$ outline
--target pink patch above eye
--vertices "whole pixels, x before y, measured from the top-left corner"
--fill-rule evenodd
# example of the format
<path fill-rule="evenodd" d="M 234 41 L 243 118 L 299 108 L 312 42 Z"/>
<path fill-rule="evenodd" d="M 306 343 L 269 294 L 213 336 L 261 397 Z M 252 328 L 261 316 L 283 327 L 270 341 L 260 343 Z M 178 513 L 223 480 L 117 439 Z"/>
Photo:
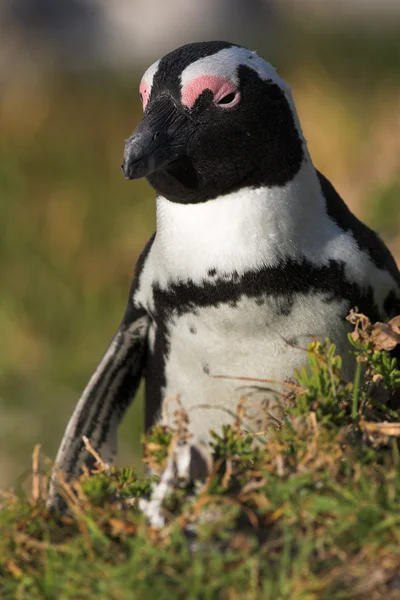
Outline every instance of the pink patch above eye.
<path fill-rule="evenodd" d="M 182 91 L 182 103 L 189 108 L 192 108 L 198 98 L 204 90 L 211 90 L 214 97 L 214 103 L 217 103 L 229 94 L 236 94 L 233 100 L 225 105 L 227 107 L 231 107 L 238 103 L 240 99 L 240 95 L 236 87 L 233 82 L 222 77 L 210 75 L 202 75 L 190 81 L 183 86 Z"/>
<path fill-rule="evenodd" d="M 143 109 L 145 109 L 149 99 L 149 93 L 147 84 L 145 81 L 141 81 L 139 89 L 140 94 L 142 103 Z"/>

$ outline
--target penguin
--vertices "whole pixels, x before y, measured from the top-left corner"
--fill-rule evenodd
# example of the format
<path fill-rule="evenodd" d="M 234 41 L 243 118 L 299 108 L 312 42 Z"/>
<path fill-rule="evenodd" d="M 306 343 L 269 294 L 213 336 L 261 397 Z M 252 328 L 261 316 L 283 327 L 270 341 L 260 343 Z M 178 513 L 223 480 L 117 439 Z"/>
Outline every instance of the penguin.
<path fill-rule="evenodd" d="M 145 177 L 156 192 L 157 228 L 138 260 L 122 322 L 75 408 L 57 454 L 50 492 L 50 505 L 56 497 L 56 472 L 63 471 L 68 479 L 78 476 L 82 465 L 90 460 L 81 438 L 85 435 L 107 463 L 116 455 L 117 429 L 144 376 L 145 382 L 145 428 L 170 419 L 172 408 L 162 412 L 163 399 L 177 396 L 190 417 L 190 431 L 196 440 L 208 442 L 210 430 L 217 430 L 232 420 L 246 381 L 267 381 L 270 393 L 282 391 L 282 383 L 307 362 L 306 348 L 311 341 L 330 338 L 343 358 L 343 376 L 351 380 L 355 364 L 348 347 L 348 312 L 355 307 L 373 321 L 385 320 L 400 313 L 400 273 L 392 256 L 380 237 L 352 214 L 331 183 L 315 168 L 309 154 L 290 89 L 273 67 L 254 52 L 233 43 L 214 41 L 187 44 L 171 52 L 148 68 L 139 85 L 144 117 L 126 143 L 122 168 L 128 181 Z"/>

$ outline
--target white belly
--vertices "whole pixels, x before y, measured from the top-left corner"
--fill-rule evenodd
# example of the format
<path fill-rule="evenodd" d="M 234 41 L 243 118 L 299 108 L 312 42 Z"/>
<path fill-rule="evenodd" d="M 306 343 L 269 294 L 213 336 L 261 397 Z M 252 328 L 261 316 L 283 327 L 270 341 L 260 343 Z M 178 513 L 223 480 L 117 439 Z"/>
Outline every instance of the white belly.
<path fill-rule="evenodd" d="M 238 301 L 235 307 L 225 304 L 214 307 L 199 308 L 180 316 L 174 315 L 169 330 L 170 349 L 165 368 L 165 387 L 163 396 L 168 397 L 178 394 L 182 403 L 190 418 L 190 429 L 196 439 L 208 441 L 210 429 L 219 430 L 223 424 L 231 422 L 234 418 L 239 400 L 244 394 L 247 398 L 246 405 L 252 414 L 259 413 L 260 401 L 275 403 L 279 401 L 283 381 L 293 377 L 294 370 L 307 363 L 306 348 L 313 338 L 323 340 L 328 336 L 337 346 L 337 352 L 344 355 L 344 376 L 349 379 L 352 375 L 353 361 L 348 351 L 347 334 L 350 328 L 344 318 L 348 309 L 348 302 L 327 301 L 324 294 L 296 295 L 290 308 L 283 298 L 267 298 L 261 306 L 255 299 L 244 298 Z M 165 413 L 172 425 L 172 414 L 177 407 L 175 402 L 169 401 Z M 244 428 L 257 429 L 261 424 L 251 420 L 244 423 Z M 242 377 L 269 380 L 264 383 L 240 380 Z"/>

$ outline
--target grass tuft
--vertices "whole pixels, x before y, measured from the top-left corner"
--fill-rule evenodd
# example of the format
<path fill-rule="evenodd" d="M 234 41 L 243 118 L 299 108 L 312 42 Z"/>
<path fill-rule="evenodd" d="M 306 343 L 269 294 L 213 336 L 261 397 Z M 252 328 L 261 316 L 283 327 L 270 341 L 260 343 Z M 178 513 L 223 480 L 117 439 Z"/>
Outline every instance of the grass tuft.
<path fill-rule="evenodd" d="M 271 598 L 303 600 L 334 599 L 394 599 L 400 596 L 400 468 L 399 451 L 400 425 L 397 412 L 383 405 L 382 385 L 389 401 L 400 386 L 398 364 L 381 347 L 390 342 L 391 332 L 369 322 L 364 316 L 353 313 L 350 318 L 356 328 L 351 338 L 358 365 L 354 382 L 348 384 L 341 379 L 341 359 L 330 342 L 312 343 L 308 349 L 309 368 L 297 372 L 298 385 L 291 385 L 291 402 L 285 403 L 283 424 L 263 439 L 241 429 L 239 419 L 244 407 L 239 405 L 237 420 L 211 436 L 212 467 L 201 485 L 186 480 L 175 486 L 163 502 L 164 527 L 151 527 L 139 507 L 142 499 L 148 500 L 170 457 L 175 431 L 156 425 L 144 439 L 146 464 L 152 466 L 154 475 L 141 476 L 132 468 L 115 468 L 98 461 L 94 472 L 85 472 L 77 483 L 63 485 L 70 514 L 61 516 L 49 513 L 45 507 L 47 475 L 40 461 L 39 447 L 33 453 L 33 481 L 31 494 L 4 493 L 0 521 L 0 587 L 2 599 L 90 599 L 94 597 L 113 599 L 260 599 Z M 180 415 L 183 432 L 188 422 Z"/>

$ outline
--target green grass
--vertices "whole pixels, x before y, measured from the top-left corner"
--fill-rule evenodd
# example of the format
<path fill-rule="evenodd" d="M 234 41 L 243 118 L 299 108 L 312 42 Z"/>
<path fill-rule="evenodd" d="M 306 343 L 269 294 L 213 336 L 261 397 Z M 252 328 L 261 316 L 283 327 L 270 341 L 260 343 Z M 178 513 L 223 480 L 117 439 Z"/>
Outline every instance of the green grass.
<path fill-rule="evenodd" d="M 73 486 L 78 496 L 69 498 L 70 516 L 56 517 L 48 513 L 44 505 L 46 476 L 35 476 L 36 496 L 8 494 L 0 514 L 0 597 L 6 599 L 136 599 L 284 599 L 297 600 L 398 598 L 400 558 L 400 474 L 399 444 L 400 428 L 391 409 L 374 409 L 372 382 L 400 386 L 400 371 L 384 352 L 372 347 L 369 327 L 352 344 L 363 368 L 358 383 L 345 383 L 341 378 L 341 360 L 328 342 L 309 346 L 309 369 L 298 372 L 297 392 L 289 391 L 283 415 L 284 426 L 271 432 L 266 442 L 241 430 L 237 422 L 212 437 L 213 468 L 204 484 L 177 485 L 164 501 L 165 525 L 161 530 L 150 527 L 138 508 L 137 499 L 149 496 L 157 476 L 141 476 L 132 468 L 109 470 L 101 466 L 99 472 L 85 476 Z M 165 465 L 174 433 L 157 426 L 146 437 L 147 458 L 159 472 Z"/>

